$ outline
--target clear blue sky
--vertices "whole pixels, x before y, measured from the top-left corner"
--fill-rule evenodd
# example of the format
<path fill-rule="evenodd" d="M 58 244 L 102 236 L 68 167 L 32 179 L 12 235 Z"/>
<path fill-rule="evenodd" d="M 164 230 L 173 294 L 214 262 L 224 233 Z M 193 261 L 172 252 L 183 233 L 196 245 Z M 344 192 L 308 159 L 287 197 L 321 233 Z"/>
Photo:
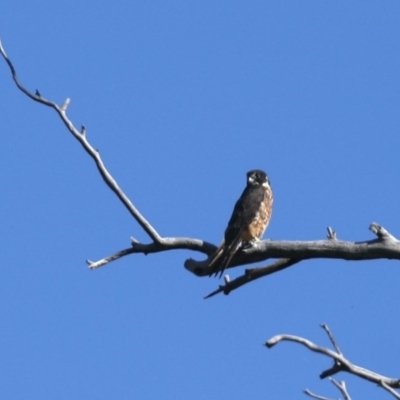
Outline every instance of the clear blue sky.
<path fill-rule="evenodd" d="M 126 193 L 163 236 L 192 236 L 218 244 L 249 169 L 258 168 L 268 171 L 275 194 L 274 214 L 266 236 L 271 239 L 304 240 L 324 239 L 326 226 L 333 226 L 342 240 L 372 240 L 368 227 L 374 220 L 400 238 L 399 188 L 400 110 L 400 3 L 396 1 L 108 1 L 14 1 L 1 8 L 0 36 L 26 87 L 60 103 L 67 97 L 73 99 L 68 114 L 77 126 L 86 124 L 88 137 Z M 52 111 L 25 98 L 14 86 L 5 62 L 0 63 L 1 144 L 0 149 L 2 263 L 0 271 L 0 392 L 3 399 L 96 399 L 302 399 L 304 387 L 336 399 L 340 395 L 328 381 L 319 381 L 318 374 L 332 362 L 288 343 L 267 351 L 261 344 L 276 333 L 300 334 L 324 345 L 329 344 L 318 324 L 328 323 L 347 356 L 355 363 L 393 377 L 399 376 L 399 261 L 351 262 L 322 260 L 309 261 L 235 291 L 206 301 L 202 297 L 219 286 L 216 279 L 194 277 L 182 267 L 187 257 L 204 257 L 187 251 L 131 256 L 93 272 L 88 270 L 84 259 L 96 260 L 128 246 L 130 235 L 146 243 L 148 238 L 101 180 L 92 162 Z M 383 390 L 343 374 L 353 398 L 390 398 Z M 244 268 L 229 271 L 232 277 L 240 275 Z"/>

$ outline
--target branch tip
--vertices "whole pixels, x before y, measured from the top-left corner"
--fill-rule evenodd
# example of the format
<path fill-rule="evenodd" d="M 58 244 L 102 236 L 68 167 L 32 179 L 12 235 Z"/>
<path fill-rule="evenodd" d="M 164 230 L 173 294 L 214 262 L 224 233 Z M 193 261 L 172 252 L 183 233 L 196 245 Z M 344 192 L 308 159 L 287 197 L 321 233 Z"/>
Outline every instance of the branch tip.
<path fill-rule="evenodd" d="M 61 110 L 65 112 L 67 109 L 71 101 L 71 99 L 70 98 L 66 98 L 66 99 L 61 107 Z"/>
<path fill-rule="evenodd" d="M 82 125 L 81 128 L 80 132 L 84 137 L 86 134 L 86 129 L 85 125 Z"/>
<path fill-rule="evenodd" d="M 37 97 L 41 98 L 41 95 L 38 89 L 36 89 L 35 94 Z"/>
<path fill-rule="evenodd" d="M 208 298 L 214 295 L 222 292 L 226 295 L 230 294 L 230 292 L 242 286 L 255 280 L 279 271 L 289 267 L 301 261 L 300 259 L 281 259 L 271 264 L 263 267 L 258 268 L 246 269 L 242 275 L 232 280 L 231 281 L 229 275 L 225 275 L 224 278 L 225 285 L 221 286 L 209 295 L 205 297 Z"/>
<path fill-rule="evenodd" d="M 203 299 L 208 299 L 221 292 L 222 290 L 223 292 L 223 286 L 221 285 L 219 285 L 219 288 L 214 291 L 203 297 Z"/>
<path fill-rule="evenodd" d="M 341 355 L 343 354 L 339 347 L 339 346 L 334 337 L 327 324 L 323 323 L 319 326 L 326 332 L 331 343 L 337 352 L 337 353 Z"/>
<path fill-rule="evenodd" d="M 345 381 L 337 381 L 334 379 L 330 377 L 328 378 L 335 387 L 342 393 L 344 400 L 351 400 L 351 398 L 347 390 Z"/>
<path fill-rule="evenodd" d="M 397 239 L 392 235 L 382 226 L 374 222 L 370 224 L 369 228 L 379 239 L 388 240 L 396 240 L 397 242 Z"/>
<path fill-rule="evenodd" d="M 304 389 L 306 390 L 303 390 L 303 393 L 307 395 L 312 398 L 316 399 L 317 400 L 331 400 L 331 399 L 321 396 L 318 395 L 312 392 L 308 389 Z"/>
<path fill-rule="evenodd" d="M 330 240 L 337 240 L 337 236 L 336 231 L 334 231 L 331 227 L 327 227 L 327 233 L 328 231 L 327 238 Z"/>
<path fill-rule="evenodd" d="M 270 339 L 266 342 L 265 343 L 264 345 L 268 348 L 271 348 L 277 343 L 276 336 Z"/>

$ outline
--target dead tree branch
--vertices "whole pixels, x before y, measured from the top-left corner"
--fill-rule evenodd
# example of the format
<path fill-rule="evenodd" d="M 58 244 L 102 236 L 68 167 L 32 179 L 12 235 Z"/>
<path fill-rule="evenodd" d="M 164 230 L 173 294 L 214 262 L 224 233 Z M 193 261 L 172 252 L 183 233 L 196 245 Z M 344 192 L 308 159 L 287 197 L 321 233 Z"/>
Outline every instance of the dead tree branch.
<path fill-rule="evenodd" d="M 287 268 L 301 261 L 296 259 L 281 259 L 270 265 L 260 268 L 246 269 L 244 274 L 235 279 L 231 281 L 228 274 L 224 276 L 225 285 L 219 285 L 219 288 L 214 291 L 203 298 L 207 299 L 219 293 L 223 293 L 227 295 L 232 291 L 250 282 L 260 278 L 282 270 Z"/>
<path fill-rule="evenodd" d="M 343 396 L 343 400 L 351 400 L 351 398 L 347 390 L 345 382 L 343 381 L 338 382 L 332 378 L 329 378 L 330 382 L 340 391 Z M 308 389 L 304 389 L 304 393 L 312 398 L 319 400 L 333 400 L 335 399 L 331 399 L 315 394 Z"/>
<path fill-rule="evenodd" d="M 323 379 L 331 376 L 339 372 L 347 372 L 378 385 L 391 393 L 395 398 L 400 399 L 400 395 L 395 389 L 400 389 L 400 379 L 393 378 L 389 378 L 364 368 L 358 366 L 350 362 L 343 354 L 340 350 L 331 332 L 325 323 L 320 326 L 324 329 L 336 351 L 323 347 L 317 345 L 307 339 L 297 336 L 284 334 L 274 336 L 265 343 L 266 347 L 270 348 L 283 341 L 288 341 L 298 343 L 306 347 L 311 351 L 326 355 L 332 359 L 334 363 L 332 367 L 324 371 L 320 374 L 320 378 Z"/>
<path fill-rule="evenodd" d="M 225 284 L 212 293 L 208 297 L 221 292 L 227 294 L 231 291 L 249 282 L 287 268 L 303 260 L 315 258 L 325 258 L 351 260 L 368 260 L 384 258 L 400 260 L 400 242 L 386 230 L 374 222 L 370 227 L 378 239 L 361 242 L 349 242 L 337 240 L 335 231 L 328 227 L 328 240 L 300 242 L 301 241 L 262 241 L 249 248 L 239 250 L 232 260 L 228 268 L 267 260 L 273 258 L 282 259 L 266 267 L 247 270 L 244 275 L 230 282 L 228 275 L 225 279 Z M 99 172 L 105 183 L 116 195 L 143 230 L 151 238 L 151 243 L 144 244 L 132 239 L 131 246 L 97 261 L 87 261 L 89 268 L 94 269 L 131 254 L 149 254 L 168 250 L 185 249 L 199 252 L 206 255 L 207 259 L 200 261 L 189 259 L 185 261 L 185 268 L 198 276 L 208 276 L 210 272 L 208 257 L 215 251 L 216 246 L 199 239 L 180 237 L 162 237 L 153 226 L 139 211 L 119 186 L 102 161 L 99 151 L 94 148 L 87 139 L 86 128 L 83 124 L 80 130 L 76 128 L 67 115 L 67 110 L 71 100 L 67 98 L 61 106 L 43 97 L 39 91 L 31 92 L 22 85 L 18 77 L 14 66 L 4 49 L 0 40 L 0 52 L 9 67 L 13 79 L 18 89 L 34 101 L 54 109 L 71 134 L 76 138 L 87 153 L 94 161 Z"/>
<path fill-rule="evenodd" d="M 46 99 L 36 90 L 35 94 L 26 89 L 20 82 L 15 69 L 11 61 L 5 52 L 0 39 L 0 52 L 7 63 L 9 67 L 14 81 L 17 86 L 22 92 L 33 100 L 49 107 L 55 110 L 69 131 L 80 143 L 84 149 L 94 161 L 103 179 L 108 186 L 117 196 L 138 223 L 154 242 L 162 242 L 162 239 L 156 230 L 152 226 L 135 207 L 118 185 L 103 163 L 98 150 L 94 149 L 88 141 L 86 135 L 86 129 L 83 124 L 79 131 L 68 118 L 66 112 L 71 100 L 68 97 L 61 106 L 57 105 L 56 103 Z"/>
<path fill-rule="evenodd" d="M 347 390 L 345 382 L 343 381 L 338 382 L 332 378 L 329 378 L 329 379 L 339 390 L 342 393 L 343 397 L 344 400 L 351 400 L 351 398 Z"/>
<path fill-rule="evenodd" d="M 303 392 L 307 395 L 314 399 L 319 400 L 334 400 L 336 399 L 332 399 L 322 396 L 318 395 L 312 392 L 308 389 L 305 389 Z"/>
<path fill-rule="evenodd" d="M 77 139 L 84 149 L 94 161 L 98 169 L 101 176 L 107 185 L 117 196 L 137 222 L 153 241 L 151 244 L 141 244 L 132 240 L 132 247 L 118 252 L 113 255 L 94 262 L 88 260 L 87 263 L 91 269 L 97 268 L 110 262 L 130 254 L 137 253 L 149 254 L 162 251 L 180 249 L 187 249 L 201 252 L 210 255 L 215 250 L 215 246 L 201 240 L 188 238 L 163 238 L 143 215 L 138 210 L 119 186 L 113 176 L 109 173 L 102 160 L 99 151 L 94 148 L 87 139 L 86 128 L 83 124 L 79 131 L 67 116 L 67 110 L 71 100 L 68 97 L 61 106 L 52 101 L 45 99 L 36 88 L 35 94 L 26 89 L 21 83 L 17 75 L 15 67 L 7 55 L 0 40 L 0 52 L 10 69 L 14 81 L 18 88 L 26 95 L 33 100 L 39 103 L 47 106 L 55 110 L 71 134 Z"/>
<path fill-rule="evenodd" d="M 209 256 L 216 250 L 216 246 L 202 240 L 191 238 L 170 238 L 166 237 L 164 238 L 160 238 L 160 242 L 155 242 L 147 244 L 142 244 L 131 237 L 131 247 L 122 250 L 112 255 L 97 261 L 93 261 L 87 260 L 87 263 L 91 269 L 95 269 L 130 254 L 144 254 L 146 255 L 159 252 L 181 249 L 197 251 L 205 254 Z"/>
<path fill-rule="evenodd" d="M 250 269 L 246 269 L 244 274 L 235 279 L 231 282 L 229 275 L 224 276 L 225 285 L 219 285 L 218 289 L 217 289 L 203 298 L 207 299 L 217 294 L 222 293 L 227 295 L 232 291 L 250 282 L 260 278 L 282 270 L 287 268 L 302 261 L 302 259 L 289 259 L 281 259 L 270 265 L 263 267 Z M 337 240 L 336 233 L 331 227 L 327 227 L 327 238 L 330 240 Z"/>
<path fill-rule="evenodd" d="M 377 238 L 369 241 L 353 242 L 337 240 L 333 237 L 326 240 L 310 241 L 278 241 L 264 240 L 256 243 L 250 248 L 242 249 L 235 254 L 228 268 L 241 265 L 264 261 L 273 258 L 281 258 L 295 260 L 303 260 L 320 258 L 335 259 L 341 259 L 351 261 L 382 259 L 395 259 L 400 260 L 400 242 L 384 228 L 376 223 L 372 223 L 369 228 L 372 232 L 376 234 Z M 200 261 L 190 259 L 185 262 L 185 268 L 199 276 L 208 276 L 209 272 L 208 265 L 208 260 Z M 333 232 L 331 228 L 327 230 Z"/>

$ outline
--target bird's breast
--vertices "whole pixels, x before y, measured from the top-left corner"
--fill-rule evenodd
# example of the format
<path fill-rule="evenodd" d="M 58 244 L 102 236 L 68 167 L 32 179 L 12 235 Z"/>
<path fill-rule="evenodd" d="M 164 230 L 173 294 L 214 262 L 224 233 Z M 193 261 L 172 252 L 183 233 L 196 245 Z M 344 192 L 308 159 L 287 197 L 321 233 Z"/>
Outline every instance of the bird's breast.
<path fill-rule="evenodd" d="M 269 223 L 272 213 L 272 209 L 273 199 L 272 192 L 270 188 L 266 188 L 264 195 L 255 213 L 255 215 L 248 227 L 244 236 L 244 241 L 256 240 L 260 239 L 264 233 Z"/>

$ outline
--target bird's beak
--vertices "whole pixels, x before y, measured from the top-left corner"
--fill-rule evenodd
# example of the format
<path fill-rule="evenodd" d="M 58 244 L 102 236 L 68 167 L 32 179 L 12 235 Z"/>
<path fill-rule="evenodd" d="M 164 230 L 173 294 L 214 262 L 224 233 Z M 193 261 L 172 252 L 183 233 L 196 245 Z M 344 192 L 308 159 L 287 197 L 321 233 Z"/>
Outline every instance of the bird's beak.
<path fill-rule="evenodd" d="M 249 176 L 248 181 L 250 182 L 248 183 L 253 183 L 254 181 L 254 177 L 253 176 Z"/>

